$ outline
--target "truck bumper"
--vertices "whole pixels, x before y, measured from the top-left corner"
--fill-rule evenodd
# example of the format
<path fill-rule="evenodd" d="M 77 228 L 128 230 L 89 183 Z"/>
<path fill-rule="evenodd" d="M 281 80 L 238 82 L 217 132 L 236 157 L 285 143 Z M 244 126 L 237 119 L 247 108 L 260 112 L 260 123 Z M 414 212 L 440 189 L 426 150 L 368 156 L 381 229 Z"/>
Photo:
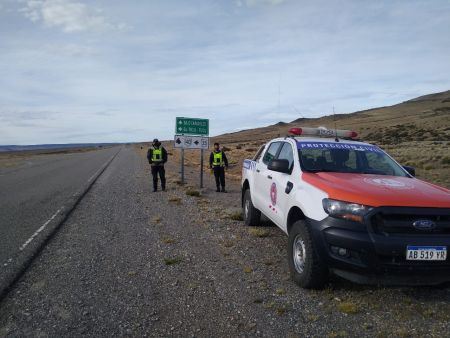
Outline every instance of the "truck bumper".
<path fill-rule="evenodd" d="M 365 224 L 328 217 L 321 221 L 308 219 L 307 223 L 312 231 L 319 257 L 327 264 L 331 272 L 341 277 L 358 283 L 371 284 L 398 285 L 433 285 L 450 282 L 450 261 L 448 251 L 446 260 L 440 261 L 412 261 L 406 259 L 407 246 L 444 246 L 450 251 L 450 210 L 446 209 L 420 210 L 407 210 L 396 208 L 378 208 L 365 218 Z M 411 222 L 404 220 L 430 217 L 430 212 L 435 219 L 440 219 L 437 229 L 430 231 L 425 231 L 414 229 Z M 392 219 L 393 221 L 380 221 L 380 213 L 387 219 Z"/>

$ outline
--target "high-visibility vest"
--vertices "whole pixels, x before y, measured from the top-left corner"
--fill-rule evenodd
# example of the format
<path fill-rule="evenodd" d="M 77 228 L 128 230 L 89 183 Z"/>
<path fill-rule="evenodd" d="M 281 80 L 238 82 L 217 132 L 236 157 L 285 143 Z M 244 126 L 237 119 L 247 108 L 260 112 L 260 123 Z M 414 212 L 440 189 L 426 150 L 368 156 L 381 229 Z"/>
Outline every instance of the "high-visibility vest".
<path fill-rule="evenodd" d="M 223 166 L 223 158 L 222 151 L 218 152 L 213 152 L 213 166 Z"/>
<path fill-rule="evenodd" d="M 162 160 L 162 149 L 158 148 L 160 149 L 153 149 L 152 157 L 152 161 L 155 162 L 161 162 Z"/>

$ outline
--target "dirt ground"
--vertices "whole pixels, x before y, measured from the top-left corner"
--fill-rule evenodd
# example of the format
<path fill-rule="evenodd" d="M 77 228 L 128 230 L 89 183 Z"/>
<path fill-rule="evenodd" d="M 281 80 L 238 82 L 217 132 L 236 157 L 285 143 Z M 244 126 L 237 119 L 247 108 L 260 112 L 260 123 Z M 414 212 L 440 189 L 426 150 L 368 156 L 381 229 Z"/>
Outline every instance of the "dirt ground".
<path fill-rule="evenodd" d="M 172 164 L 168 166 L 169 184 L 175 189 L 168 194 L 168 199 L 177 207 L 189 208 L 195 216 L 193 220 L 198 226 L 195 236 L 201 236 L 199 232 L 208 231 L 209 237 L 207 247 L 214 247 L 220 251 L 220 257 L 215 257 L 214 266 L 220 266 L 229 273 L 221 285 L 225 291 L 234 286 L 241 290 L 245 305 L 242 313 L 251 313 L 249 318 L 237 324 L 242 330 L 242 335 L 348 337 L 395 337 L 447 336 L 450 328 L 450 286 L 434 287 L 384 287 L 357 285 L 334 277 L 325 289 L 319 291 L 303 290 L 290 280 L 287 263 L 287 236 L 270 222 L 265 221 L 261 227 L 246 227 L 241 220 L 240 199 L 240 176 L 237 169 L 231 170 L 227 184 L 228 194 L 216 193 L 212 175 L 205 176 L 205 188 L 199 189 L 199 167 L 194 155 L 186 169 L 186 186 L 180 186 L 179 162 L 177 154 L 170 151 Z M 169 243 L 173 242 L 170 236 L 162 240 Z M 176 254 L 176 245 L 168 244 Z M 199 197 L 191 196 L 194 192 L 199 192 Z M 145 156 L 145 149 L 141 149 L 141 156 Z M 188 290 L 190 285 L 187 281 L 185 286 Z M 187 262 L 179 262 L 183 267 Z"/>

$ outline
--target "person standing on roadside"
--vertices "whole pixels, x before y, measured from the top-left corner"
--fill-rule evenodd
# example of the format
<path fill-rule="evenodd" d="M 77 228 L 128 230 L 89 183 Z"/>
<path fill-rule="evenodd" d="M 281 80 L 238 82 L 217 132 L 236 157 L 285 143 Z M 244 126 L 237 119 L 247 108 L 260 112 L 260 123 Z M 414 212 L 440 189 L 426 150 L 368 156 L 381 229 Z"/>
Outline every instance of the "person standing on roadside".
<path fill-rule="evenodd" d="M 228 161 L 224 151 L 220 149 L 219 143 L 214 143 L 214 148 L 213 152 L 211 152 L 209 161 L 210 169 L 212 169 L 214 173 L 216 184 L 216 192 L 226 192 L 225 187 L 225 168 L 228 168 Z"/>
<path fill-rule="evenodd" d="M 158 139 L 154 139 L 152 144 L 153 148 L 149 148 L 147 152 L 147 158 L 151 167 L 151 171 L 153 179 L 153 192 L 157 192 L 158 182 L 158 174 L 161 181 L 161 187 L 164 192 L 166 188 L 165 170 L 164 165 L 167 161 L 167 152 L 164 147 L 162 147 Z"/>

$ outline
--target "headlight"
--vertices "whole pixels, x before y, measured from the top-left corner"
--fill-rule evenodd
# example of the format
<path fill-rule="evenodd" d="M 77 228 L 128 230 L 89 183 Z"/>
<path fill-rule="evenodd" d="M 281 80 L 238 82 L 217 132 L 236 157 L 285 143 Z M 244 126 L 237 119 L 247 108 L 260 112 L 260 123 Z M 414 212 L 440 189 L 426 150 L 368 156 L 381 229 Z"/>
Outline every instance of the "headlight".
<path fill-rule="evenodd" d="M 323 199 L 323 207 L 326 213 L 333 217 L 341 218 L 358 222 L 363 223 L 363 218 L 372 208 L 364 205 L 346 202 L 330 199 Z"/>

